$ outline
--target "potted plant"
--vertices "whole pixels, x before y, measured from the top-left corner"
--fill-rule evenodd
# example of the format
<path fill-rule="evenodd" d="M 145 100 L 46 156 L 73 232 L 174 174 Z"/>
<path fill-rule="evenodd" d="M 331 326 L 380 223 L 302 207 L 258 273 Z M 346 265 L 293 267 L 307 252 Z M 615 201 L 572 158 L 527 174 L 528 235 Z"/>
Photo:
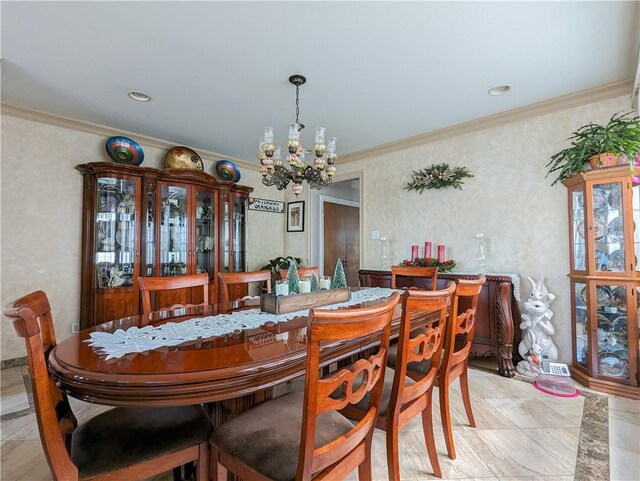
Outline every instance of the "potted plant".
<path fill-rule="evenodd" d="M 590 161 L 592 168 L 607 167 L 619 164 L 622 159 L 626 159 L 632 165 L 640 151 L 640 117 L 625 114 L 615 114 L 605 126 L 591 123 L 578 128 L 569 138 L 571 145 L 567 148 L 553 155 L 550 162 L 545 166 L 549 169 L 546 177 L 553 173 L 557 173 L 557 177 L 552 184 L 553 185 L 577 173 L 586 171 L 585 162 Z"/>
<path fill-rule="evenodd" d="M 269 260 L 267 264 L 261 267 L 260 270 L 270 270 L 271 272 L 272 286 L 275 286 L 276 280 L 280 280 L 279 271 L 281 269 L 288 269 L 291 262 L 295 262 L 296 266 L 300 266 L 301 262 L 301 258 L 288 256 L 286 257 L 279 257 Z"/>

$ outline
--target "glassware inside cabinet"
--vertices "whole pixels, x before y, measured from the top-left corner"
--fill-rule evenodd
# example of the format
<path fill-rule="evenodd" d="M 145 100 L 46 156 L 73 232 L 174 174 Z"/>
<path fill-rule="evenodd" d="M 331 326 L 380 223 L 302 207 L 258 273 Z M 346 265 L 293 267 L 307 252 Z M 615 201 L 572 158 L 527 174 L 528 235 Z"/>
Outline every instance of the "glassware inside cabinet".
<path fill-rule="evenodd" d="M 573 264 L 575 270 L 586 270 L 586 255 L 584 231 L 585 219 L 584 198 L 584 188 L 580 187 L 572 191 L 571 196 L 572 213 L 573 251 Z"/>
<path fill-rule="evenodd" d="M 133 286 L 133 279 L 135 256 L 135 234 L 136 224 L 135 213 L 136 185 L 134 180 L 110 178 L 97 178 L 97 194 L 96 233 L 95 238 L 96 244 L 95 255 L 97 283 L 98 288 L 116 288 Z"/>
<path fill-rule="evenodd" d="M 229 201 L 225 198 L 224 205 L 223 234 L 224 238 L 223 240 L 224 244 L 223 267 L 224 272 L 230 272 L 230 252 L 229 248 L 230 242 L 230 210 Z"/>
<path fill-rule="evenodd" d="M 195 248 L 196 258 L 196 262 L 195 273 L 208 272 L 210 279 L 213 278 L 215 253 L 214 250 L 215 239 L 214 204 L 214 193 L 207 191 L 197 191 L 196 200 L 196 244 Z"/>
<path fill-rule="evenodd" d="M 625 272 L 624 217 L 622 195 L 623 184 L 619 182 L 593 185 L 592 193 L 593 225 L 593 238 L 595 249 L 595 271 Z"/>
<path fill-rule="evenodd" d="M 147 214 L 146 231 L 145 235 L 146 239 L 144 258 L 146 264 L 145 269 L 146 276 L 154 276 L 154 267 L 155 251 L 154 247 L 155 243 L 155 213 L 153 192 L 149 192 L 146 199 L 147 205 Z"/>
<path fill-rule="evenodd" d="M 162 185 L 161 190 L 160 248 L 161 276 L 172 276 L 187 274 L 188 221 L 187 216 L 187 187 L 168 185 Z"/>
<path fill-rule="evenodd" d="M 598 371 L 599 375 L 625 379 L 629 378 L 629 343 L 626 296 L 627 287 L 623 285 L 595 284 L 597 336 L 598 354 Z"/>
<path fill-rule="evenodd" d="M 640 266 L 639 262 L 640 256 L 640 231 L 637 226 L 640 225 L 640 184 L 634 184 L 632 188 L 632 201 L 633 233 L 634 245 L 635 261 L 634 263 L 636 272 L 640 270 Z"/>
<path fill-rule="evenodd" d="M 574 282 L 574 286 L 575 300 L 574 298 L 575 313 L 575 317 L 574 321 L 575 325 L 576 343 L 576 363 L 586 369 L 588 365 L 588 355 L 589 351 L 587 317 L 587 287 L 585 283 Z"/>
<path fill-rule="evenodd" d="M 234 203 L 233 224 L 234 255 L 233 260 L 233 272 L 245 272 L 246 247 L 245 245 L 246 235 L 247 199 L 236 195 Z"/>

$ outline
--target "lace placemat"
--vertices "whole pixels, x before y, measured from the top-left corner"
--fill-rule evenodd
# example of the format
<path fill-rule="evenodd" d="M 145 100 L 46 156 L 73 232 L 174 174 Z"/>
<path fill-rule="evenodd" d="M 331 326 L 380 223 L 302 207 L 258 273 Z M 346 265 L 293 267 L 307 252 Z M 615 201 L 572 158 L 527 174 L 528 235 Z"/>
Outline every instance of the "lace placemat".
<path fill-rule="evenodd" d="M 126 330 L 119 329 L 112 333 L 100 332 L 92 332 L 86 342 L 98 352 L 105 355 L 107 360 L 119 358 L 127 354 L 144 352 L 164 347 L 176 346 L 181 344 L 237 332 L 248 329 L 254 329 L 264 325 L 272 325 L 295 318 L 308 315 L 309 309 L 283 314 L 274 314 L 263 312 L 258 309 L 251 309 L 213 316 L 185 320 L 181 322 L 168 322 L 158 326 L 132 327 Z M 320 309 L 336 309 L 350 306 L 390 296 L 396 290 L 384 288 L 370 288 L 352 292 L 350 301 L 324 306 Z"/>

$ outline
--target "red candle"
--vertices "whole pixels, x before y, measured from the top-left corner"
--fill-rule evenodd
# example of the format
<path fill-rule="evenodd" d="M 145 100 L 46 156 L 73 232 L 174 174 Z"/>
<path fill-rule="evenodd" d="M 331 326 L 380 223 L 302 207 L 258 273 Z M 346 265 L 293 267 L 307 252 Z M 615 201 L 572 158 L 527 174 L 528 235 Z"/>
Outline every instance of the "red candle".
<path fill-rule="evenodd" d="M 445 260 L 445 246 L 443 245 L 438 245 L 438 249 L 437 247 L 438 253 L 438 261 L 440 262 L 444 262 Z"/>
<path fill-rule="evenodd" d="M 412 245 L 412 250 L 411 259 L 414 260 L 418 258 L 418 245 Z"/>
<path fill-rule="evenodd" d="M 424 243 L 424 257 L 427 258 L 431 258 L 432 243 L 428 241 Z"/>

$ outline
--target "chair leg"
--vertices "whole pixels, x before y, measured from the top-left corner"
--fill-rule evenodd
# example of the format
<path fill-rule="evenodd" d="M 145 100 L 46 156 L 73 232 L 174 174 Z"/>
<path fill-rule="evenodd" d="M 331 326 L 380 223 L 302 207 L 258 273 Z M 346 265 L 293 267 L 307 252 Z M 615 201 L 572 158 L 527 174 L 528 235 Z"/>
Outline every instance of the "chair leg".
<path fill-rule="evenodd" d="M 388 420 L 386 427 L 386 441 L 387 461 L 389 481 L 400 481 L 399 456 L 399 430 L 396 423 L 393 423 L 393 419 L 387 418 Z"/>
<path fill-rule="evenodd" d="M 205 442 L 200 444 L 199 449 L 199 456 L 197 464 L 197 468 L 196 481 L 209 481 L 209 443 Z"/>
<path fill-rule="evenodd" d="M 372 462 L 371 458 L 372 440 L 372 436 L 368 436 L 365 440 L 365 444 L 366 452 L 365 460 L 358 466 L 358 477 L 359 481 L 372 481 Z"/>
<path fill-rule="evenodd" d="M 435 476 L 441 478 L 442 474 L 438 458 L 433 428 L 432 409 L 432 403 L 430 398 L 427 408 L 421 412 L 423 429 L 427 451 Z"/>
<path fill-rule="evenodd" d="M 215 446 L 211 446 L 209 456 L 209 477 L 211 481 L 227 481 L 227 469 L 218 461 L 219 455 L 219 451 Z"/>
<path fill-rule="evenodd" d="M 454 445 L 451 421 L 448 379 L 446 378 L 441 381 L 439 388 L 439 398 L 441 417 L 445 441 L 448 455 L 451 459 L 455 459 L 456 455 Z"/>
<path fill-rule="evenodd" d="M 460 381 L 461 392 L 465 410 L 469 421 L 470 426 L 475 428 L 476 424 L 474 418 L 471 403 L 469 391 L 467 372 L 466 365 L 465 368 L 459 377 Z"/>

